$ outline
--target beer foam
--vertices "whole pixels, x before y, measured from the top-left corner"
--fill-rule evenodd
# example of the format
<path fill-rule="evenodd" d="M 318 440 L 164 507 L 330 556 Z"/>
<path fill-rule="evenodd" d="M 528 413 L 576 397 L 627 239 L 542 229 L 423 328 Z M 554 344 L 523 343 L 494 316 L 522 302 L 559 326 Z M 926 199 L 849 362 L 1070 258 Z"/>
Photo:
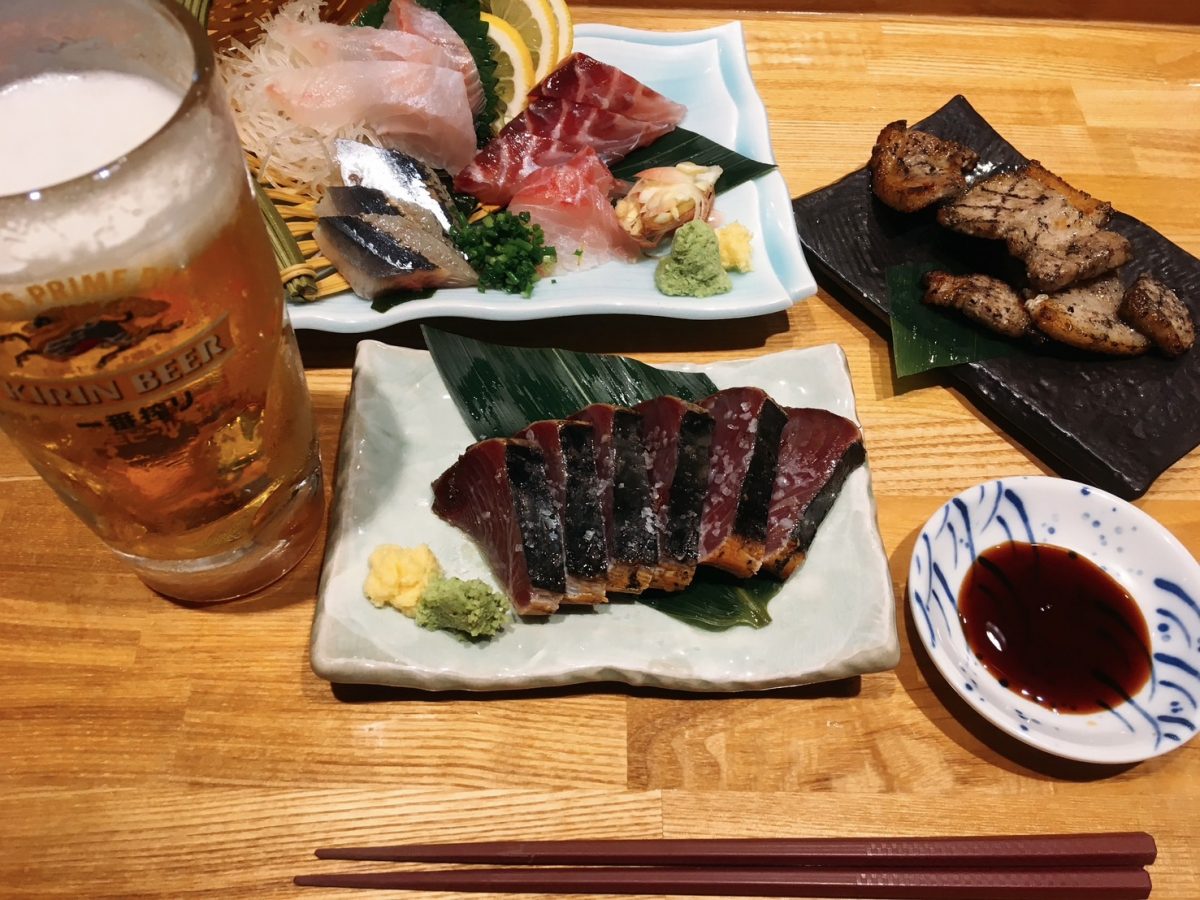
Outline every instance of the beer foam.
<path fill-rule="evenodd" d="M 159 131 L 180 107 L 181 95 L 152 79 L 118 72 L 98 70 L 68 73 L 49 73 L 0 88 L 0 118 L 7 133 L 23 134 L 24 140 L 0 142 L 0 299 L 0 319 L 23 317 L 16 305 L 26 297 L 28 285 L 94 272 L 183 265 L 215 234 L 235 206 L 246 176 L 241 151 L 219 97 L 194 104 L 164 132 Z M 121 159 L 153 136 L 149 150 Z M 59 304 L 54 299 L 39 299 L 38 307 Z M 90 180 L 78 177 L 95 171 Z"/>

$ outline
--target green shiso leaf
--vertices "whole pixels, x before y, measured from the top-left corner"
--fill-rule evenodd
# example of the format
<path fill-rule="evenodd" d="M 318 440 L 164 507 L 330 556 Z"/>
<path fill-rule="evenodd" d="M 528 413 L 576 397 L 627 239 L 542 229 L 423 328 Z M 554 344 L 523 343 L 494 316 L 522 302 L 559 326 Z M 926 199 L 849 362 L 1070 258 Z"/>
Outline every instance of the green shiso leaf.
<path fill-rule="evenodd" d="M 898 378 L 937 368 L 992 358 L 1028 355 L 1017 342 L 993 336 L 951 311 L 932 308 L 922 302 L 921 278 L 927 271 L 945 267 L 929 262 L 891 266 L 886 273 L 891 322 L 894 371 Z"/>
<path fill-rule="evenodd" d="M 366 8 L 353 20 L 355 25 L 366 27 L 380 28 L 383 22 L 390 5 L 390 0 L 379 0 Z"/>
<path fill-rule="evenodd" d="M 541 348 L 523 348 L 491 344 L 422 325 L 422 335 L 448 391 L 476 440 L 513 435 L 536 420 L 567 417 L 590 403 L 601 402 L 630 405 L 668 393 L 695 402 L 717 391 L 706 374 L 659 369 L 629 358 Z M 765 579 L 740 580 L 716 571 L 699 570 L 691 587 L 679 593 L 650 592 L 636 601 L 702 629 L 723 630 L 740 624 L 758 628 L 771 622 L 765 605 L 782 587 L 781 583 Z"/>
<path fill-rule="evenodd" d="M 488 26 L 479 18 L 482 8 L 480 0 L 416 0 L 420 5 L 441 15 L 463 40 L 471 54 L 478 69 L 484 96 L 484 106 L 474 119 L 478 147 L 482 147 L 494 136 L 492 126 L 501 108 L 497 92 L 496 63 L 491 54 L 491 48 L 487 38 Z"/>
<path fill-rule="evenodd" d="M 688 161 L 707 166 L 720 165 L 724 171 L 716 184 L 716 192 L 721 193 L 775 169 L 775 165 L 752 160 L 704 136 L 682 128 L 676 128 L 646 147 L 633 152 L 610 168 L 617 178 L 631 181 L 636 180 L 637 173 L 648 168 L 673 166 Z"/>

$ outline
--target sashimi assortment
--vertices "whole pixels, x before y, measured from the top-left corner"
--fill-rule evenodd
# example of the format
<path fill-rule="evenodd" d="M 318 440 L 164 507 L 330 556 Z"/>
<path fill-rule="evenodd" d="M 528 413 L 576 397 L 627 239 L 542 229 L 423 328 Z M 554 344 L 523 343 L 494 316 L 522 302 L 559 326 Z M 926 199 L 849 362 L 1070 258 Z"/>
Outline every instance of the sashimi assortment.
<path fill-rule="evenodd" d="M 468 534 L 479 546 L 518 615 L 545 616 L 563 603 L 601 603 L 606 592 L 635 595 L 651 589 L 678 592 L 692 583 L 697 566 L 714 566 L 743 578 L 763 573 L 784 581 L 800 568 L 816 533 L 838 497 L 847 476 L 866 461 L 860 431 L 853 421 L 821 409 L 779 407 L 761 388 L 738 387 L 721 390 L 696 405 L 668 395 L 629 408 L 595 403 L 568 419 L 534 422 L 513 439 L 490 439 L 473 445 L 433 484 L 435 514 Z"/>

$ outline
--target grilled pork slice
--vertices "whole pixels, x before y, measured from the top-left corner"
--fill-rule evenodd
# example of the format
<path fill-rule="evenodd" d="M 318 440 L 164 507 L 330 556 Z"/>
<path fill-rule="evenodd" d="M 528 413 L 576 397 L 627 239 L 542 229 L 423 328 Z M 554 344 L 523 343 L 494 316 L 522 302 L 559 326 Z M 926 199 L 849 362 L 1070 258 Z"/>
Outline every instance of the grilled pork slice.
<path fill-rule="evenodd" d="M 433 484 L 433 513 L 468 534 L 480 546 L 495 577 L 505 589 L 518 615 L 546 615 L 555 611 L 564 598 L 565 584 L 562 528 L 547 478 L 544 456 L 534 444 L 522 440 L 494 438 L 471 445 Z"/>
<path fill-rule="evenodd" d="M 781 437 L 788 416 L 763 390 L 751 387 L 723 389 L 698 404 L 712 414 L 714 421 L 707 489 L 702 513 L 698 563 L 720 568 L 740 577 L 749 577 L 759 570 L 765 550 L 767 520 Z"/>
<path fill-rule="evenodd" d="M 967 192 L 938 211 L 938 222 L 952 230 L 979 237 L 1004 240 L 1009 252 L 1024 262 L 1030 283 L 1038 291 L 1051 292 L 1112 270 L 1130 259 L 1130 245 L 1122 235 L 1102 229 L 1111 214 L 1111 206 L 1073 187 L 1035 161 L 1015 171 L 997 174 L 972 186 Z"/>
<path fill-rule="evenodd" d="M 1122 301 L 1123 293 L 1119 278 L 1114 274 L 1083 284 L 1077 285 L 1055 294 L 1040 294 L 1027 301 L 1027 308 L 1036 327 L 1053 339 L 1080 349 L 1111 355 L 1130 356 L 1144 353 L 1151 344 L 1145 336 L 1120 320 L 1117 314 Z"/>
<path fill-rule="evenodd" d="M 1176 357 L 1190 349 L 1195 341 L 1195 327 L 1189 310 L 1179 297 L 1169 288 L 1144 273 L 1134 283 L 1126 293 L 1118 311 L 1120 318 L 1148 337 L 1167 356 Z"/>
<path fill-rule="evenodd" d="M 943 199 L 955 196 L 966 190 L 965 173 L 977 164 L 979 155 L 965 146 L 907 127 L 904 119 L 886 125 L 879 135 L 872 151 L 869 166 L 874 194 L 887 205 L 902 212 L 915 212 Z"/>
<path fill-rule="evenodd" d="M 640 403 L 634 408 L 642 417 L 642 435 L 649 461 L 652 498 L 658 521 L 660 540 L 658 567 L 651 586 L 673 591 L 685 588 L 693 579 L 697 565 L 701 517 L 708 484 L 709 457 L 713 430 L 713 417 L 700 407 L 673 396 L 664 396 Z"/>
<path fill-rule="evenodd" d="M 922 279 L 924 289 L 923 302 L 928 305 L 958 310 L 969 319 L 1003 335 L 1018 338 L 1032 329 L 1032 322 L 1022 300 L 1013 288 L 1003 281 L 980 274 L 958 276 L 939 271 L 930 271 Z"/>
<path fill-rule="evenodd" d="M 659 541 L 648 476 L 645 450 L 640 435 L 640 416 L 630 409 L 609 404 L 592 404 L 570 418 L 591 423 L 593 428 L 596 468 L 599 484 L 608 562 L 607 589 L 613 592 L 639 594 L 649 586 L 659 559 Z"/>
<path fill-rule="evenodd" d="M 865 456 L 860 430 L 852 421 L 826 410 L 807 408 L 789 408 L 780 446 L 777 470 L 770 503 L 765 553 L 761 569 L 782 580 L 788 578 L 805 560 L 808 549 L 817 531 L 839 494 L 847 476 L 864 462 Z"/>
<path fill-rule="evenodd" d="M 564 602 L 572 604 L 593 604 L 606 602 L 607 556 L 599 479 L 597 474 L 592 426 L 584 421 L 546 420 L 533 423 L 517 436 L 538 445 L 545 457 L 548 482 L 563 526 L 566 586 Z"/>

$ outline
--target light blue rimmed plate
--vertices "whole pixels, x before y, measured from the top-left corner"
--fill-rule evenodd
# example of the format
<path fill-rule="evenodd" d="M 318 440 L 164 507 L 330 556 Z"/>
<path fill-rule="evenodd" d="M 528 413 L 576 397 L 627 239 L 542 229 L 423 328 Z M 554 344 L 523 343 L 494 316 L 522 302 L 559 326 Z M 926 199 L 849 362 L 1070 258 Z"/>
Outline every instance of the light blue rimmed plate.
<path fill-rule="evenodd" d="M 734 291 L 711 298 L 666 297 L 653 284 L 654 259 L 631 264 L 617 262 L 539 282 L 530 298 L 473 288 L 440 290 L 430 298 L 405 302 L 383 313 L 372 311 L 370 303 L 349 292 L 311 303 L 288 305 L 294 328 L 358 334 L 403 322 L 442 316 L 508 321 L 595 314 L 630 314 L 692 319 L 740 318 L 781 311 L 816 292 L 816 284 L 804 258 L 794 223 L 789 192 L 780 171 L 776 170 L 718 196 L 715 208 L 723 223 L 739 221 L 752 231 L 752 272 L 733 275 Z M 734 22 L 715 28 L 679 33 L 650 32 L 605 25 L 584 25 L 576 28 L 575 49 L 618 67 L 689 109 L 682 125 L 760 161 L 774 162 L 765 108 L 751 78 L 741 24 Z"/>
<path fill-rule="evenodd" d="M 1071 481 L 1040 476 L 1002 479 L 970 488 L 949 501 L 930 518 L 918 536 L 909 572 L 908 595 L 917 633 L 942 677 L 983 717 L 1021 741 L 1058 756 L 1079 761 L 1113 764 L 1133 763 L 1166 753 L 1191 739 L 1200 724 L 1200 566 L 1184 546 L 1153 518 L 1109 493 Z M 1010 540 L 1049 544 L 1072 549 L 1096 563 L 1121 584 L 1136 601 L 1149 627 L 1153 665 L 1148 684 L 1131 700 L 1109 711 L 1088 715 L 1057 714 L 1001 686 L 968 649 L 957 611 L 958 590 L 978 553 Z"/>

